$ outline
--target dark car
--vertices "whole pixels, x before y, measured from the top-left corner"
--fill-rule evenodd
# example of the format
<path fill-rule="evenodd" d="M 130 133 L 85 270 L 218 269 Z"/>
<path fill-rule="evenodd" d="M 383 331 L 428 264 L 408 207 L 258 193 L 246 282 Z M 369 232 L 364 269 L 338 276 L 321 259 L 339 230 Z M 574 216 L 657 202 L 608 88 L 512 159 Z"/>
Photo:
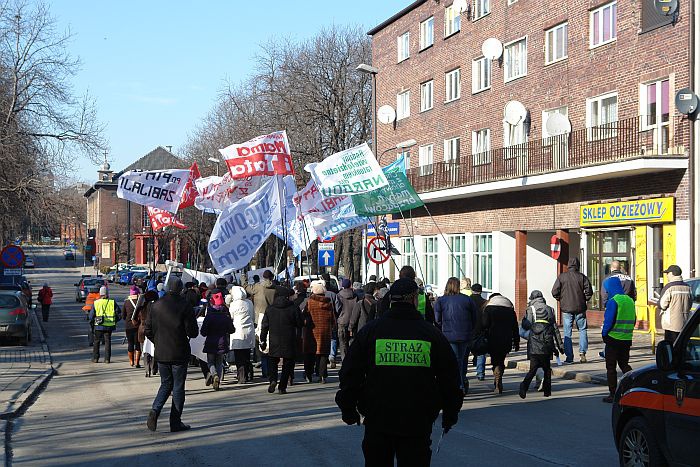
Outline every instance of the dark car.
<path fill-rule="evenodd" d="M 27 280 L 25 276 L 20 275 L 16 275 L 6 276 L 2 275 L 4 276 L 0 276 L 0 290 L 18 290 L 22 292 L 29 307 L 31 307 L 32 303 L 32 292 L 31 283 Z"/>
<path fill-rule="evenodd" d="M 5 338 L 16 338 L 20 345 L 27 345 L 31 338 L 31 327 L 29 315 L 29 306 L 26 301 L 22 292 L 13 290 L 0 290 L 0 337 Z"/>
<path fill-rule="evenodd" d="M 612 414 L 612 426 L 621 466 L 698 465 L 700 458 L 694 445 L 700 438 L 700 313 L 694 313 L 675 342 L 661 341 L 656 348 L 656 363 L 627 373 L 621 380 L 614 398 Z"/>
<path fill-rule="evenodd" d="M 129 284 L 134 285 L 134 284 L 138 284 L 144 280 L 149 275 L 147 271 L 137 271 L 132 274 L 130 279 L 129 280 Z"/>
<path fill-rule="evenodd" d="M 691 288 L 691 292 L 693 297 L 693 301 L 691 311 L 694 312 L 700 307 L 700 278 L 692 278 L 685 281 Z"/>
<path fill-rule="evenodd" d="M 94 287 L 98 288 L 103 286 L 107 287 L 108 285 L 106 280 L 100 276 L 95 277 L 89 276 L 83 276 L 79 282 L 75 284 L 76 290 L 75 298 L 76 302 L 84 302 L 89 292 L 90 288 Z"/>
<path fill-rule="evenodd" d="M 75 256 L 73 251 L 71 250 L 64 250 L 64 259 L 67 260 L 75 260 Z"/>

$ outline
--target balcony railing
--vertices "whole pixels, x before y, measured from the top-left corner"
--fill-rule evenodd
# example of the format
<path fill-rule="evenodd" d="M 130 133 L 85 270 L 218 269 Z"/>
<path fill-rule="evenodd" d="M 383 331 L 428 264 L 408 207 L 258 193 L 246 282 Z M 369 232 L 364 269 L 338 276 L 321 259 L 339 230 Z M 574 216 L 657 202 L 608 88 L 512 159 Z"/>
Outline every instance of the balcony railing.
<path fill-rule="evenodd" d="M 432 163 L 432 167 L 414 167 L 406 174 L 417 192 L 426 192 L 541 174 L 651 156 L 684 156 L 689 141 L 689 123 L 680 116 L 665 122 L 649 125 L 649 118 L 644 115 L 600 126 L 576 130 L 569 133 L 476 154 L 466 155 L 452 161 Z"/>

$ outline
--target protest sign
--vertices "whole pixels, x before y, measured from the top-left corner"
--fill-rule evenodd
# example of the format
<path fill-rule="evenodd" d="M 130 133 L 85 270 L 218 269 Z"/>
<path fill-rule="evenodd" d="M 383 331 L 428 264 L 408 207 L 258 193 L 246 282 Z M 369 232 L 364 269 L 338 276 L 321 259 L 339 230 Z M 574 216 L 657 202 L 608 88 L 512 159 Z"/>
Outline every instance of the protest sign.
<path fill-rule="evenodd" d="M 279 177 L 273 177 L 268 180 L 256 191 L 223 210 L 219 217 L 212 231 L 208 245 L 208 251 L 214 267 L 219 274 L 227 274 L 242 268 L 247 265 L 257 251 L 281 220 Z"/>
<path fill-rule="evenodd" d="M 173 213 L 177 212 L 184 189 L 189 178 L 190 170 L 171 169 L 169 170 L 141 171 L 129 171 L 120 176 L 118 180 L 117 196 L 141 205 L 154 207 Z"/>
<path fill-rule="evenodd" d="M 386 186 L 388 182 L 385 175 L 371 151 L 368 145 L 365 143 L 359 146 L 334 154 L 319 163 L 311 163 L 306 165 L 305 170 L 310 173 L 318 189 L 324 197 L 365 193 Z"/>
<path fill-rule="evenodd" d="M 241 144 L 234 144 L 219 150 L 226 161 L 232 179 L 238 179 L 256 176 L 289 175 L 294 174 L 291 152 L 285 131 L 279 131 L 267 135 L 263 135 Z"/>
<path fill-rule="evenodd" d="M 211 213 L 220 213 L 228 206 L 236 202 L 260 188 L 265 179 L 264 177 L 251 177 L 233 180 L 228 172 L 222 177 L 214 176 L 203 178 L 196 180 L 196 188 L 198 192 L 194 205 L 199 209 Z"/>
<path fill-rule="evenodd" d="M 336 210 L 332 211 L 332 215 L 327 217 L 325 215 L 311 214 L 305 217 L 306 221 L 312 224 L 319 238 L 327 238 L 335 236 L 345 231 L 367 224 L 370 220 L 366 217 L 356 215 L 352 203 L 349 203 Z"/>
<path fill-rule="evenodd" d="M 178 218 L 169 212 L 164 210 L 148 206 L 147 209 L 148 214 L 153 230 L 158 230 L 170 226 L 186 230 L 187 226 L 181 222 Z"/>
<path fill-rule="evenodd" d="M 389 183 L 386 187 L 375 190 L 371 192 L 352 196 L 352 201 L 357 215 L 366 216 L 374 216 L 383 214 L 396 213 L 416 208 L 425 205 L 411 185 L 403 171 L 404 166 L 403 155 L 398 160 L 383 169 Z"/>
<path fill-rule="evenodd" d="M 187 182 L 185 186 L 179 206 L 179 209 L 182 209 L 193 206 L 197 195 L 197 189 L 195 185 L 195 180 L 199 179 L 201 176 L 198 166 L 195 161 L 189 169 L 190 174 Z"/>

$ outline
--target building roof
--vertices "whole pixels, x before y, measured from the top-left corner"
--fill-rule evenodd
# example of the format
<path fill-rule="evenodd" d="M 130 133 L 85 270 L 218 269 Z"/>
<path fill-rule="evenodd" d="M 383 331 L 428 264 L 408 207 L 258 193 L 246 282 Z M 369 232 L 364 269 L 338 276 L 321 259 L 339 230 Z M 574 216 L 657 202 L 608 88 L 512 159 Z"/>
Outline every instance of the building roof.
<path fill-rule="evenodd" d="M 425 3 L 428 0 L 417 0 L 412 3 L 408 6 L 380 24 L 371 29 L 371 30 L 366 33 L 371 36 L 375 34 L 397 20 L 419 6 Z"/>

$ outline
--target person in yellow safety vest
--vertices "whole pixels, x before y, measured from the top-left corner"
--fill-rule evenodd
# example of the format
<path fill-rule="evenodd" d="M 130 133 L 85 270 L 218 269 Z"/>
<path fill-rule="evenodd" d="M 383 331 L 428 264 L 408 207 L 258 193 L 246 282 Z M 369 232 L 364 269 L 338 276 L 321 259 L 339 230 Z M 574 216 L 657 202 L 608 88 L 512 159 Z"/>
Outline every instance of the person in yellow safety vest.
<path fill-rule="evenodd" d="M 432 304 L 430 298 L 426 293 L 423 281 L 419 278 L 414 278 L 419 288 L 418 293 L 418 300 L 417 309 L 423 318 L 430 323 L 434 325 L 435 319 L 434 312 Z"/>
<path fill-rule="evenodd" d="M 611 276 L 602 283 L 609 297 L 605 310 L 602 334 L 605 345 L 605 357 L 609 395 L 603 399 L 603 402 L 612 403 L 617 384 L 617 378 L 616 365 L 625 373 L 632 370 L 629 364 L 629 357 L 636 317 L 634 301 L 625 294 L 622 284 L 619 278 L 615 276 Z"/>
<path fill-rule="evenodd" d="M 121 315 L 121 311 L 115 300 L 108 298 L 108 292 L 106 287 L 102 286 L 99 291 L 100 298 L 93 303 L 89 316 L 89 320 L 94 326 L 95 331 L 92 362 L 96 364 L 99 360 L 99 354 L 100 340 L 104 337 L 105 351 L 104 363 L 110 363 L 111 355 L 111 336 Z"/>

